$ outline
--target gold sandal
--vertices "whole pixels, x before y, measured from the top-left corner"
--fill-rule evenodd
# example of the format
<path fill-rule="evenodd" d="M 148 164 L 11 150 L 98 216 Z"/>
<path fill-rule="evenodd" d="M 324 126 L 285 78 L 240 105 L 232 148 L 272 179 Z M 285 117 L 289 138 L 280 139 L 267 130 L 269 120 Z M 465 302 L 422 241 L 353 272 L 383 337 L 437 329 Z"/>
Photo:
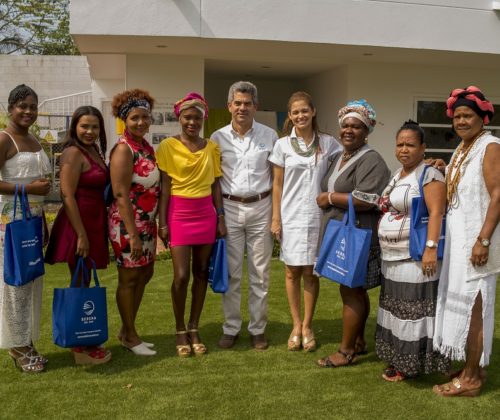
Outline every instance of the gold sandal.
<path fill-rule="evenodd" d="M 306 352 L 312 352 L 316 351 L 317 347 L 317 345 L 314 333 L 313 333 L 309 336 L 304 336 L 302 343 L 303 351 Z"/>
<path fill-rule="evenodd" d="M 192 343 L 191 334 L 191 333 L 195 333 L 198 334 L 198 330 L 197 328 L 195 329 L 189 329 L 186 331 L 190 334 L 188 338 L 191 344 L 192 349 L 195 356 L 201 356 L 207 353 L 207 347 L 202 343 Z"/>
<path fill-rule="evenodd" d="M 190 357 L 191 353 L 191 345 L 189 344 L 178 344 L 180 345 L 176 345 L 176 350 L 177 356 L 181 358 L 185 358 Z M 187 335 L 187 331 L 183 330 L 184 331 L 178 331 L 177 330 L 176 335 Z"/>
<path fill-rule="evenodd" d="M 291 351 L 296 351 L 300 350 L 301 344 L 301 335 L 292 335 L 293 333 L 293 331 L 288 340 L 288 350 Z"/>

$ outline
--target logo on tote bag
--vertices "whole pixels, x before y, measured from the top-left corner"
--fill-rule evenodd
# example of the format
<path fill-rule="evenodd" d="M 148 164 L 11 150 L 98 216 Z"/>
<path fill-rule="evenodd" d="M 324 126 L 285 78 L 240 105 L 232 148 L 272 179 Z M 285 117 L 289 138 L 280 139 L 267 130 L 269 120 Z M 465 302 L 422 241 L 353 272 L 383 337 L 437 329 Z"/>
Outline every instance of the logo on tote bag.
<path fill-rule="evenodd" d="M 336 254 L 337 258 L 342 259 L 340 260 L 345 260 L 345 248 L 346 240 L 344 236 L 340 242 L 340 249 L 338 249 L 336 250 Z"/>
<path fill-rule="evenodd" d="M 86 315 L 89 316 L 94 312 L 95 308 L 94 302 L 89 300 L 89 301 L 84 302 L 83 306 L 83 310 Z"/>

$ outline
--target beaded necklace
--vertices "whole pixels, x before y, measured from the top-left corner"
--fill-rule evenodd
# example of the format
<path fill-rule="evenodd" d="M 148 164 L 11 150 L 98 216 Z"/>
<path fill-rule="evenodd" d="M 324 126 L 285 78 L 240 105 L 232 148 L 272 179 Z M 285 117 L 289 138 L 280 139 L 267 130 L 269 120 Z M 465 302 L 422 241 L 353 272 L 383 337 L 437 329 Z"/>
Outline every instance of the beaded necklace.
<path fill-rule="evenodd" d="M 465 148 L 463 140 L 458 148 L 457 153 L 455 153 L 445 179 L 447 188 L 447 202 L 449 207 L 451 207 L 456 197 L 455 197 L 460 179 L 460 172 L 461 167 L 472 148 L 475 143 L 485 132 L 483 129 L 480 133 L 478 133 L 467 148 Z M 452 175 L 454 167 L 456 168 L 453 176 Z"/>

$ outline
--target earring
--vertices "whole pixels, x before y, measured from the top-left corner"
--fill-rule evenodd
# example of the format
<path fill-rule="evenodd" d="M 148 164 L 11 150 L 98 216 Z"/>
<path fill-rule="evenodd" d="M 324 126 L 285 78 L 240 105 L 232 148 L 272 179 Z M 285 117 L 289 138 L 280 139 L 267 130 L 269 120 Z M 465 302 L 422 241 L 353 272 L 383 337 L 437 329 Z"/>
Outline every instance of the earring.
<path fill-rule="evenodd" d="M 364 141 L 366 143 L 368 143 L 368 137 L 366 137 Z"/>

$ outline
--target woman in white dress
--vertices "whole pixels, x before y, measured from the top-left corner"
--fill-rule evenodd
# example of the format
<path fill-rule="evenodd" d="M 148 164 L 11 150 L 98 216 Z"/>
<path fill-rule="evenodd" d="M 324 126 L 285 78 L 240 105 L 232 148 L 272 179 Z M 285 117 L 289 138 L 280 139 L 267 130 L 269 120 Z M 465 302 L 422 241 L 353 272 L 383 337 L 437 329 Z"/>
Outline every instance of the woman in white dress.
<path fill-rule="evenodd" d="M 9 123 L 6 129 L 0 133 L 0 275 L 2 279 L 0 283 L 0 348 L 9 349 L 9 354 L 18 368 L 24 372 L 33 373 L 42 371 L 47 360 L 37 352 L 33 344 L 39 337 L 40 314 L 42 298 L 42 277 L 20 287 L 9 286 L 3 280 L 4 244 L 5 225 L 13 219 L 13 203 L 16 184 L 25 185 L 32 214 L 41 215 L 44 196 L 50 192 L 50 183 L 44 176 L 50 172 L 50 164 L 47 156 L 34 136 L 28 131 L 37 118 L 38 99 L 36 93 L 30 88 L 24 85 L 20 85 L 10 92 L 8 100 Z M 21 218 L 21 212 L 18 207 L 16 218 Z"/>
<path fill-rule="evenodd" d="M 313 265 L 316 259 L 321 212 L 316 203 L 316 198 L 320 192 L 320 182 L 327 170 L 329 156 L 341 149 L 339 143 L 331 136 L 319 132 L 316 116 L 316 111 L 310 95 L 304 92 L 295 92 L 288 101 L 288 117 L 283 128 L 287 136 L 280 138 L 275 145 L 270 160 L 273 164 L 273 211 L 271 231 L 275 237 L 281 244 L 281 259 L 285 264 L 285 276 L 287 295 L 293 322 L 293 328 L 288 341 L 288 350 L 293 351 L 300 350 L 301 344 L 306 353 L 316 350 L 316 342 L 312 326 L 312 321 L 319 290 L 319 279 L 313 272 Z M 301 317 L 301 277 L 304 282 L 304 318 Z"/>
<path fill-rule="evenodd" d="M 493 116 L 494 108 L 477 87 L 470 86 L 466 89 L 454 89 L 447 101 L 447 115 L 453 119 L 453 128 L 462 141 L 455 151 L 446 171 L 447 197 L 447 213 L 445 249 L 440 281 L 438 290 L 434 344 L 435 349 L 454 360 L 465 360 L 465 368 L 455 374 L 451 382 L 434 386 L 434 392 L 443 396 L 478 396 L 486 378 L 484 368 L 488 365 L 491 353 L 493 336 L 496 282 L 500 267 L 500 230 L 498 226 L 500 215 L 500 140 L 484 129 Z"/>

